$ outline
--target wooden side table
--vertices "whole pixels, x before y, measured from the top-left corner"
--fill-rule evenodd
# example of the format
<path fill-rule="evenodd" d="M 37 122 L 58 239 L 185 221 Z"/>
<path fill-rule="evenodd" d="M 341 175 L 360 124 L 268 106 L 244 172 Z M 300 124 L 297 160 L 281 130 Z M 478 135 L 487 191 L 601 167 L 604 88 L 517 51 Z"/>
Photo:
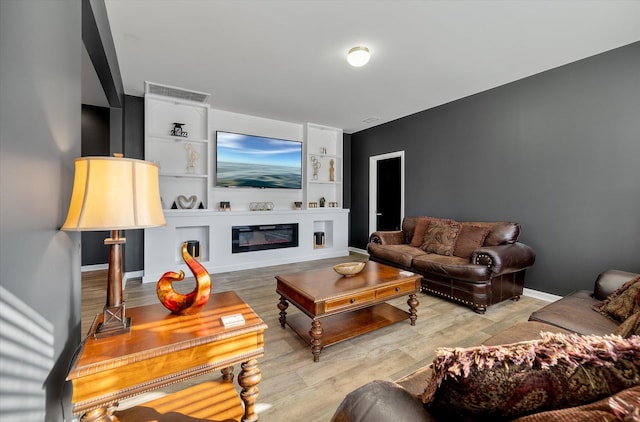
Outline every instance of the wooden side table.
<path fill-rule="evenodd" d="M 232 419 L 239 413 L 242 421 L 255 421 L 259 418 L 253 411 L 261 375 L 256 359 L 264 355 L 264 332 L 267 327 L 260 317 L 234 292 L 225 292 L 212 295 L 204 309 L 196 315 L 181 316 L 173 315 L 159 303 L 129 309 L 126 314 L 132 318 L 131 333 L 98 339 L 91 337 L 83 344 L 67 378 L 73 385 L 72 401 L 74 414 L 81 415 L 81 421 L 106 421 L 127 420 L 127 413 L 135 413 L 135 408 L 126 410 L 114 415 L 118 401 L 189 379 L 216 370 L 221 370 L 223 375 L 220 382 L 207 383 L 207 394 L 202 400 L 211 401 L 211 405 L 200 403 L 199 408 L 219 409 L 221 413 L 204 415 L 210 417 Z M 175 400 L 163 398 L 164 403 L 172 403 L 175 408 L 162 407 L 161 411 L 177 415 L 192 416 L 205 419 L 201 413 L 191 415 L 177 392 Z M 245 321 L 244 325 L 225 328 L 220 317 L 241 313 Z M 242 389 L 240 396 L 244 406 L 237 399 L 237 394 L 232 387 L 233 365 L 242 364 L 242 369 L 237 380 Z M 219 406 L 221 394 L 228 398 L 229 392 L 233 390 L 236 406 L 230 406 L 231 401 L 225 399 L 225 406 Z M 98 317 L 93 325 L 100 322 Z"/>

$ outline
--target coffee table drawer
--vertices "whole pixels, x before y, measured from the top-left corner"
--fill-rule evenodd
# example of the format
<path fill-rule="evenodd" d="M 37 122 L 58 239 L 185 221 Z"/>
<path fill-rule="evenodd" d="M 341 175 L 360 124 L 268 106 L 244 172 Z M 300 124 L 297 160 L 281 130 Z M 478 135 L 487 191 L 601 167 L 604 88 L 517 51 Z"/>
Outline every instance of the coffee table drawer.
<path fill-rule="evenodd" d="M 349 296 L 340 298 L 327 300 L 325 303 L 325 313 L 336 309 L 341 308 L 352 306 L 356 306 L 366 302 L 374 300 L 376 296 L 375 291 L 370 291 L 356 294 Z"/>
<path fill-rule="evenodd" d="M 395 285 L 380 288 L 376 290 L 376 296 L 378 299 L 393 296 L 405 294 L 416 290 L 416 282 L 413 280 L 407 282 L 395 284 Z"/>

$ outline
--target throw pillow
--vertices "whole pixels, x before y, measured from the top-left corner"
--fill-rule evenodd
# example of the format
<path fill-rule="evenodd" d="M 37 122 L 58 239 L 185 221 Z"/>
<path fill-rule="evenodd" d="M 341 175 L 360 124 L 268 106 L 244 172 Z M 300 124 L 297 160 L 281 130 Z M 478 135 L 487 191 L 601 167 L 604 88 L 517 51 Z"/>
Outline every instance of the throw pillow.
<path fill-rule="evenodd" d="M 429 223 L 429 219 L 422 217 L 417 219 L 417 222 L 414 231 L 413 236 L 411 240 L 410 245 L 415 247 L 419 247 L 422 245 L 423 241 L 424 234 Z"/>
<path fill-rule="evenodd" d="M 634 313 L 640 310 L 640 275 L 626 282 L 626 283 L 606 298 L 604 301 L 593 306 L 593 309 L 619 322 L 623 322 Z"/>
<path fill-rule="evenodd" d="M 640 335 L 640 311 L 639 311 L 632 315 L 619 325 L 613 334 L 618 335 L 624 338 L 628 338 L 632 335 Z"/>
<path fill-rule="evenodd" d="M 464 258 L 469 258 L 472 254 L 474 250 L 482 246 L 489 230 L 489 227 L 467 224 L 462 224 L 462 227 L 456 241 L 453 255 Z"/>
<path fill-rule="evenodd" d="M 452 256 L 455 245 L 456 239 L 461 228 L 461 224 L 456 222 L 444 222 L 435 220 L 429 223 L 424 235 L 424 241 L 420 248 L 427 252 L 445 256 Z"/>
<path fill-rule="evenodd" d="M 602 336 L 587 336 L 542 332 L 539 340 L 496 346 L 482 346 L 465 349 L 439 349 L 432 365 L 432 378 L 425 390 L 422 399 L 430 411 L 452 419 L 495 420 L 510 418 L 547 410 L 564 408 L 588 403 L 640 384 L 640 337 L 636 336 L 626 339 L 614 335 Z"/>

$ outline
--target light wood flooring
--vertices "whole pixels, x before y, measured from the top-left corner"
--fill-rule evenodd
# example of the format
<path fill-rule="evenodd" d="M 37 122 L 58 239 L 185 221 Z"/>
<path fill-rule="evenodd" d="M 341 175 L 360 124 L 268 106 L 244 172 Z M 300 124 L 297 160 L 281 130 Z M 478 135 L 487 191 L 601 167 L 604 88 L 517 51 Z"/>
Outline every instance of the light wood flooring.
<path fill-rule="evenodd" d="M 262 375 L 256 408 L 261 422 L 286 422 L 290 421 L 327 422 L 346 394 L 373 379 L 395 380 L 431 362 L 437 347 L 472 346 L 518 322 L 527 320 L 530 313 L 545 305 L 544 301 L 525 296 L 518 302 L 507 301 L 490 307 L 485 315 L 476 314 L 470 308 L 431 296 L 419 294 L 418 318 L 415 326 L 411 326 L 407 320 L 325 348 L 322 352 L 318 363 L 313 362 L 310 349 L 290 328 L 282 329 L 279 324 L 278 296 L 275 292 L 275 275 L 284 273 L 329 266 L 342 262 L 367 260 L 366 256 L 354 254 L 348 257 L 321 260 L 225 273 L 212 274 L 213 292 L 235 290 L 269 326 L 265 334 L 265 356 L 258 360 Z M 101 312 L 106 296 L 106 271 L 83 272 L 82 299 L 82 331 L 86 333 L 95 315 Z M 154 283 L 143 283 L 139 280 L 128 280 L 123 296 L 128 308 L 158 303 Z M 404 310 L 408 310 L 405 297 L 388 302 Z M 189 292 L 195 284 L 186 281 L 173 284 Z M 218 372 L 201 377 L 200 381 L 219 376 Z M 137 401 L 121 402 L 121 407 L 133 406 Z M 299 311 L 290 305 L 287 311 L 290 315 Z"/>

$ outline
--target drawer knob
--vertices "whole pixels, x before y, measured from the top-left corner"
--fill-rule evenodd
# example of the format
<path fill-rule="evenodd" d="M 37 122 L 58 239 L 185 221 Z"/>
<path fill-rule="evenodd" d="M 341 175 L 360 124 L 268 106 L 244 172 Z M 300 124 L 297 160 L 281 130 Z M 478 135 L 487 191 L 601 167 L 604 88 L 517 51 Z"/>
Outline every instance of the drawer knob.
<path fill-rule="evenodd" d="M 395 290 L 397 292 L 399 292 L 401 290 L 400 287 L 396 287 Z"/>
<path fill-rule="evenodd" d="M 355 298 L 351 298 L 350 301 L 351 305 L 352 304 L 356 302 L 356 299 Z"/>

